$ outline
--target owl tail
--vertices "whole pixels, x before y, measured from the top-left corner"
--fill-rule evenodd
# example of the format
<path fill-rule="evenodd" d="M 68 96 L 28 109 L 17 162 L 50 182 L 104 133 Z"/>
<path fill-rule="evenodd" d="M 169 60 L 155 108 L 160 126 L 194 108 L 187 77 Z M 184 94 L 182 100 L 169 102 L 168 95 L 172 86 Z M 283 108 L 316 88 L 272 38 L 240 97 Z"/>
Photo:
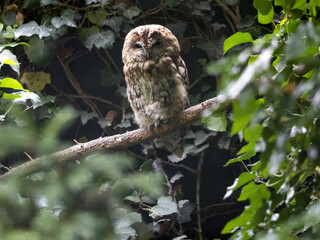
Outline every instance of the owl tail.
<path fill-rule="evenodd" d="M 167 150 L 173 154 L 180 158 L 182 158 L 184 150 L 184 142 L 183 140 L 184 130 L 178 130 L 180 131 L 176 131 L 168 135 L 155 139 L 154 138 L 154 143 L 157 148 L 163 148 Z"/>

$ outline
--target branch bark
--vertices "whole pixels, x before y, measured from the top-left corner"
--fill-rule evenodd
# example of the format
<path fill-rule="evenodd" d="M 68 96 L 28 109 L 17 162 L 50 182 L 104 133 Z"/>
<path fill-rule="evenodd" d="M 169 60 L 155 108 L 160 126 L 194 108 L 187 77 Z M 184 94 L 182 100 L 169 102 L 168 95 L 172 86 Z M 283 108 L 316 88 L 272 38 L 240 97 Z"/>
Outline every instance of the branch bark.
<path fill-rule="evenodd" d="M 65 164 L 68 162 L 76 160 L 82 156 L 91 154 L 97 151 L 113 151 L 127 148 L 134 145 L 153 139 L 166 134 L 172 131 L 185 126 L 200 119 L 202 112 L 207 109 L 212 108 L 214 112 L 219 112 L 224 110 L 232 104 L 233 100 L 223 101 L 223 97 L 221 95 L 184 110 L 178 115 L 175 120 L 167 124 L 162 124 L 158 129 L 142 129 L 142 128 L 125 133 L 93 140 L 86 143 L 81 143 L 52 154 L 34 159 L 12 169 L 8 172 L 0 176 L 0 180 L 4 180 L 10 177 L 24 177 L 43 170 L 48 170 L 55 164 Z"/>

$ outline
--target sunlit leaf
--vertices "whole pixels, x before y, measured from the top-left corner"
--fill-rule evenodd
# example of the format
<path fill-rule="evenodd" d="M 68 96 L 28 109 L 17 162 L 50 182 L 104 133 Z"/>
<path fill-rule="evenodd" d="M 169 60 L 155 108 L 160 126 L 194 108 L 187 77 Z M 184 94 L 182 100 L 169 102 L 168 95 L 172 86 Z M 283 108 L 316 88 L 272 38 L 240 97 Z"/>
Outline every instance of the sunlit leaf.
<path fill-rule="evenodd" d="M 247 160 L 256 155 L 257 154 L 253 151 L 248 151 L 250 152 L 247 152 L 236 158 L 231 159 L 224 165 L 226 166 L 230 165 L 232 163 L 239 162 L 243 162 L 241 161 Z"/>
<path fill-rule="evenodd" d="M 20 43 L 15 42 L 11 42 L 11 43 L 4 44 L 0 44 L 0 53 L 4 48 L 9 47 L 15 47 L 19 45 L 24 45 L 28 46 L 28 44 L 24 42 L 18 42 Z"/>
<path fill-rule="evenodd" d="M 225 53 L 231 48 L 242 43 L 254 42 L 253 41 L 253 40 L 250 34 L 251 33 L 247 33 L 237 32 L 225 40 L 223 48 L 224 53 Z"/>
<path fill-rule="evenodd" d="M 253 5 L 258 11 L 258 19 L 259 23 L 264 24 L 272 23 L 274 15 L 274 11 L 273 6 L 271 1 L 267 0 L 254 0 Z"/>
<path fill-rule="evenodd" d="M 17 74 L 20 74 L 20 65 L 17 59 L 17 58 L 10 50 L 4 49 L 4 50 L 0 52 L 0 65 L 4 64 L 8 64 Z"/>
<path fill-rule="evenodd" d="M 202 117 L 202 123 L 204 123 L 206 127 L 212 131 L 217 131 L 221 132 L 226 131 L 227 124 L 227 120 L 224 112 L 220 112 L 222 113 L 218 113 L 204 117 Z"/>
<path fill-rule="evenodd" d="M 16 80 L 12 78 L 4 78 L 0 80 L 0 88 L 6 88 L 16 90 L 24 90 L 23 86 Z"/>
<path fill-rule="evenodd" d="M 61 17 L 53 17 L 51 20 L 52 25 L 56 28 L 60 28 L 61 26 L 66 25 L 70 27 L 77 27 L 77 26 L 74 19 L 75 13 L 73 10 L 69 9 L 64 9 L 61 15 Z"/>

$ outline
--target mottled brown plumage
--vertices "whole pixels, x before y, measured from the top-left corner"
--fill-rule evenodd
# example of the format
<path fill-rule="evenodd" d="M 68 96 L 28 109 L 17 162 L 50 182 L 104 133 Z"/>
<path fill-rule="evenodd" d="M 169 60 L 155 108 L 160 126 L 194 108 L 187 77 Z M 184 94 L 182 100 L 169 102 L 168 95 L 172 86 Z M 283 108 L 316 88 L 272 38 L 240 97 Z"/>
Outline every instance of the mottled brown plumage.
<path fill-rule="evenodd" d="M 170 30 L 160 25 L 144 25 L 131 30 L 126 37 L 122 53 L 122 57 L 124 64 L 124 72 L 127 88 L 127 95 L 137 123 L 142 127 L 149 128 L 153 126 L 157 127 L 161 123 L 166 123 L 174 119 L 177 114 L 189 106 L 188 93 L 187 94 L 188 76 L 187 70 L 183 60 L 180 56 L 180 47 L 176 38 Z M 181 149 L 182 141 L 181 132 L 178 131 L 174 133 L 160 138 L 155 141 L 156 146 L 162 148 L 166 148 L 177 155 L 181 155 Z M 179 149 L 180 153 L 176 154 Z"/>

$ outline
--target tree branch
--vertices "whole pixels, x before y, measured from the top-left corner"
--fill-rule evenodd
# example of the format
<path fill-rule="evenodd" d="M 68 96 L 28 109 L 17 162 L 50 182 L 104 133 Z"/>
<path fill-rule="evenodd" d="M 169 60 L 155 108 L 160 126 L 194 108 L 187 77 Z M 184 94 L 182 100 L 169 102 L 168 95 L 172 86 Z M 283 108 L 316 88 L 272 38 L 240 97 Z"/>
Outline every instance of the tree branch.
<path fill-rule="evenodd" d="M 232 104 L 233 100 L 223 101 L 223 97 L 221 95 L 196 105 L 185 110 L 178 115 L 175 120 L 167 124 L 162 124 L 158 129 L 142 129 L 142 128 L 125 133 L 96 139 L 85 143 L 81 143 L 52 154 L 34 159 L 12 169 L 8 172 L 0 176 L 0 180 L 6 179 L 9 177 L 24 177 L 43 170 L 48 170 L 52 167 L 52 163 L 66 163 L 77 159 L 82 156 L 90 154 L 97 151 L 113 151 L 126 148 L 159 137 L 200 119 L 202 112 L 207 109 L 212 108 L 214 112 L 219 112 L 224 110 Z"/>

